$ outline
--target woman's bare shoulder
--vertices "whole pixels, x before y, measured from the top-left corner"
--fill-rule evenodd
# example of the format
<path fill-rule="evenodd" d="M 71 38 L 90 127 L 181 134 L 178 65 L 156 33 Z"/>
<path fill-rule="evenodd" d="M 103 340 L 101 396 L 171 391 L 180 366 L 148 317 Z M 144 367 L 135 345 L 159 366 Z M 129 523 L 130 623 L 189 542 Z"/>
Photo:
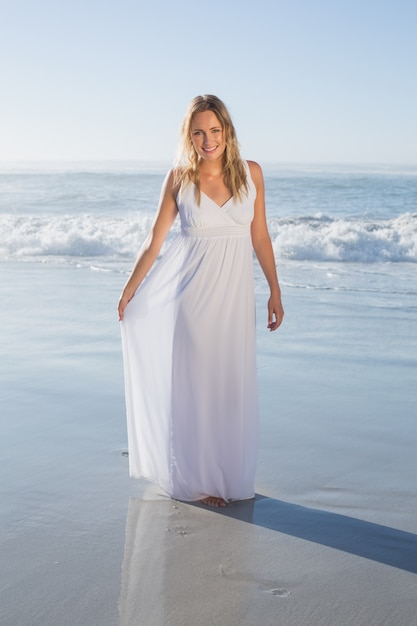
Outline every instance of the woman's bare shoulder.
<path fill-rule="evenodd" d="M 163 186 L 163 190 L 165 193 L 169 193 L 175 196 L 178 192 L 180 186 L 182 171 L 178 168 L 174 167 L 167 171 L 164 181 Z"/>
<path fill-rule="evenodd" d="M 263 174 L 261 166 L 256 162 L 254 161 L 248 160 L 247 162 L 252 179 L 257 187 L 258 183 L 262 183 L 263 181 Z"/>

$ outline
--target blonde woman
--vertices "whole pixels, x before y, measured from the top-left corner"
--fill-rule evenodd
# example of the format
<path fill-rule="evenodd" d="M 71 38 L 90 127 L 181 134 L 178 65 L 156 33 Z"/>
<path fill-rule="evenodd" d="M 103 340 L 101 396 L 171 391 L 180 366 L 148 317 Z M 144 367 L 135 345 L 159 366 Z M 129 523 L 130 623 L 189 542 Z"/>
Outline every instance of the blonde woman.
<path fill-rule="evenodd" d="M 173 498 L 186 501 L 200 500 L 210 506 L 225 506 L 230 501 L 254 498 L 258 429 L 258 404 L 256 374 L 255 309 L 252 249 L 256 254 L 269 286 L 267 325 L 272 332 L 278 328 L 284 316 L 274 256 L 266 221 L 262 170 L 257 163 L 241 160 L 235 130 L 225 104 L 214 95 L 194 97 L 181 124 L 181 138 L 176 166 L 165 177 L 155 219 L 120 298 L 118 308 L 121 321 L 126 393 L 130 475 L 157 483 Z M 149 274 L 164 241 L 179 212 L 182 231 Z"/>

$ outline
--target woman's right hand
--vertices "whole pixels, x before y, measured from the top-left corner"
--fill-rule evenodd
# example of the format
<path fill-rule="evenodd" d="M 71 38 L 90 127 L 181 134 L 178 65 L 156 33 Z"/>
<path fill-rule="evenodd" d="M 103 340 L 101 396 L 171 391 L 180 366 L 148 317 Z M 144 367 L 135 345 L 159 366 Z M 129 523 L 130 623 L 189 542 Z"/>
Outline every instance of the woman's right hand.
<path fill-rule="evenodd" d="M 118 305 L 119 321 L 122 321 L 124 316 L 124 312 L 128 304 L 131 299 L 131 297 L 127 297 L 129 296 L 123 292 L 119 300 Z"/>

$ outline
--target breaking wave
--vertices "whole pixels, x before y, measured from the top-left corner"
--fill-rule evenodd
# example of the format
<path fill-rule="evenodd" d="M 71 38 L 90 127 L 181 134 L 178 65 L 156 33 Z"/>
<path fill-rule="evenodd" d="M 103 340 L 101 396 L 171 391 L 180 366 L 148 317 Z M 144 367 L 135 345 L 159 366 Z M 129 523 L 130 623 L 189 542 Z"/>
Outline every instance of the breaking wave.
<path fill-rule="evenodd" d="M 334 218 L 319 216 L 272 218 L 269 222 L 270 233 L 277 258 L 307 261 L 325 261 L 370 263 L 375 262 L 417 262 L 417 214 L 406 213 L 394 218 L 382 220 Z M 122 217 L 97 216 L 92 214 L 59 216 L 18 216 L 10 214 L 0 216 L 0 259 L 19 259 L 50 256 L 104 258 L 134 258 L 151 225 L 152 217 L 147 215 L 131 215 Z M 180 230 L 177 222 L 168 238 L 172 238 Z"/>

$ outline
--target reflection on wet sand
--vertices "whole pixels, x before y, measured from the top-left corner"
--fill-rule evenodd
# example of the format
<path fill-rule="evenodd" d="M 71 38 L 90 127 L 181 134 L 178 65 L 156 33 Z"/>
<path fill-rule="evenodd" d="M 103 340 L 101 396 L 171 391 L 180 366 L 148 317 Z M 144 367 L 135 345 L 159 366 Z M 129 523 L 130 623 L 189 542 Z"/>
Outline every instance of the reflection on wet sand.
<path fill-rule="evenodd" d="M 129 503 L 119 608 L 120 626 L 160 626 L 164 625 L 213 624 L 220 620 L 227 624 L 244 623 L 253 591 L 252 577 L 238 564 L 246 561 L 249 569 L 253 560 L 253 527 L 249 524 L 242 524 L 237 535 L 231 528 L 237 522 L 226 516 L 218 515 L 206 507 L 164 499 L 149 501 L 132 498 Z M 234 509 L 238 507 L 246 521 L 252 520 L 253 500 L 232 505 Z M 225 594 L 225 584 L 231 588 Z"/>

